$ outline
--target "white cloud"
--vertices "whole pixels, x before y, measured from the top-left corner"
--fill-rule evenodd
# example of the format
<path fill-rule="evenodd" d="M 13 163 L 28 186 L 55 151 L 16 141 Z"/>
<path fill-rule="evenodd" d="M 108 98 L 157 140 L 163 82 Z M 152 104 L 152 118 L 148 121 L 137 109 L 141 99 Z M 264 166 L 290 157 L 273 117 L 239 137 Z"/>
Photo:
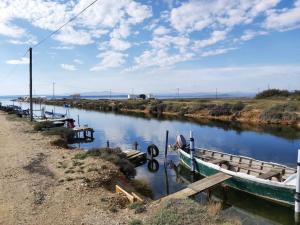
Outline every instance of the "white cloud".
<path fill-rule="evenodd" d="M 76 71 L 77 70 L 75 66 L 71 64 L 61 64 L 61 68 L 68 71 Z"/>
<path fill-rule="evenodd" d="M 153 33 L 155 35 L 164 35 L 169 33 L 170 31 L 171 30 L 163 26 L 160 26 L 154 30 Z"/>
<path fill-rule="evenodd" d="M 265 31 L 258 31 L 250 30 L 246 30 L 243 34 L 239 39 L 239 40 L 243 41 L 247 41 L 252 39 L 257 36 L 266 35 L 269 33 Z"/>
<path fill-rule="evenodd" d="M 195 47 L 199 48 L 203 48 L 216 43 L 225 39 L 228 32 L 226 31 L 213 31 L 210 38 L 208 39 L 201 40 L 195 41 Z"/>
<path fill-rule="evenodd" d="M 85 45 L 90 44 L 94 42 L 91 37 L 91 35 L 87 32 L 83 30 L 75 30 L 71 27 L 66 27 L 68 28 L 64 28 L 62 32 L 54 36 L 54 40 L 55 39 L 65 44 L 81 45 Z"/>
<path fill-rule="evenodd" d="M 206 51 L 201 54 L 202 57 L 206 57 L 211 56 L 219 55 L 227 53 L 229 51 L 237 49 L 235 48 L 221 48 L 217 49 Z"/>
<path fill-rule="evenodd" d="M 109 43 L 111 47 L 115 50 L 119 51 L 123 51 L 126 50 L 131 47 L 131 44 L 129 42 L 121 40 L 122 39 L 115 38 L 111 38 Z"/>
<path fill-rule="evenodd" d="M 289 9 L 285 9 L 275 10 L 270 11 L 266 20 L 264 26 L 265 27 L 269 29 L 283 30 L 290 29 L 298 28 L 300 25 L 300 0 L 296 0 L 294 4 L 294 7 Z"/>
<path fill-rule="evenodd" d="M 15 65 L 22 64 L 29 64 L 29 59 L 25 57 L 20 58 L 22 59 L 18 59 L 8 60 L 6 62 L 7 64 L 11 64 Z"/>
<path fill-rule="evenodd" d="M 76 59 L 74 59 L 74 62 L 77 64 L 83 64 L 82 60 Z"/>
<path fill-rule="evenodd" d="M 10 37 L 17 38 L 23 36 L 25 34 L 25 30 L 19 27 L 9 24 L 5 24 L 5 22 L 1 22 L 1 19 L 0 21 L 0 35 L 4 35 Z"/>
<path fill-rule="evenodd" d="M 93 71 L 97 71 L 106 69 L 111 68 L 117 68 L 121 66 L 125 63 L 125 58 L 129 55 L 120 52 L 112 51 L 105 51 L 107 52 L 100 53 L 97 57 L 101 59 L 101 62 L 97 65 L 91 68 L 90 70 Z"/>
<path fill-rule="evenodd" d="M 251 22 L 256 16 L 277 5 L 280 0 L 263 0 L 265 1 L 257 0 L 247 1 L 239 0 L 235 1 L 231 0 L 216 0 L 206 1 L 202 0 L 194 1 L 196 0 L 191 0 L 172 10 L 170 16 L 170 20 L 173 27 L 177 30 L 181 32 L 187 32 L 200 31 L 204 29 L 213 27 L 217 29 L 224 28 L 230 28 L 234 26 L 239 24 L 243 24 Z"/>
<path fill-rule="evenodd" d="M 9 43 L 17 45 L 33 45 L 37 44 L 37 38 L 34 36 L 28 35 L 28 37 L 24 40 L 12 39 L 8 40 Z"/>
<path fill-rule="evenodd" d="M 61 50 L 72 50 L 75 48 L 72 46 L 58 46 L 56 47 L 52 47 L 52 49 Z"/>

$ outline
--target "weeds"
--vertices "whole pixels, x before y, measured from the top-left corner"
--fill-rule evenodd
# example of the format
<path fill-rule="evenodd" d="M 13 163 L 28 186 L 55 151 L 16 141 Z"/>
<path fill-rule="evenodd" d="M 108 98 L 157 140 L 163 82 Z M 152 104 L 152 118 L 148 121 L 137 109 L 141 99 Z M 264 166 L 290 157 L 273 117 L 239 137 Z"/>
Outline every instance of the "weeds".
<path fill-rule="evenodd" d="M 103 148 L 97 149 L 95 148 L 88 151 L 80 153 L 77 153 L 74 158 L 75 159 L 83 160 L 87 157 L 98 157 L 107 161 L 109 161 L 116 165 L 120 170 L 123 174 L 129 177 L 133 177 L 136 175 L 136 171 L 134 166 L 130 161 L 126 159 L 126 154 L 121 151 L 121 149 L 117 148 L 113 149 L 109 148 Z M 105 164 L 103 167 L 105 168 Z"/>
<path fill-rule="evenodd" d="M 134 219 L 127 224 L 132 225 L 142 225 L 143 224 L 141 220 L 137 219 Z"/>

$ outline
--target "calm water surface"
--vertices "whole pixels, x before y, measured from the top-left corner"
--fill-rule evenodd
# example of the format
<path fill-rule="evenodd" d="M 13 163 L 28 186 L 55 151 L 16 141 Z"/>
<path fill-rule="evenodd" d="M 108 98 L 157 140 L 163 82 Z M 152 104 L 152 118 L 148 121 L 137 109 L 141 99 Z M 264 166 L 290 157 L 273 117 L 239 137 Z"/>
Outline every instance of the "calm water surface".
<path fill-rule="evenodd" d="M 79 123 L 82 126 L 87 124 L 95 129 L 95 139 L 93 143 L 77 144 L 75 145 L 82 148 L 102 147 L 106 146 L 107 139 L 112 147 L 120 147 L 123 149 L 130 149 L 135 141 L 139 144 L 138 148 L 144 152 L 148 145 L 153 143 L 157 145 L 160 150 L 160 155 L 157 159 L 159 165 L 159 169 L 156 173 L 148 171 L 148 165 L 146 164 L 137 168 L 137 174 L 136 178 L 147 180 L 153 189 L 154 197 L 157 198 L 179 190 L 186 186 L 188 181 L 198 179 L 190 176 L 189 172 L 180 166 L 176 167 L 169 163 L 165 168 L 163 154 L 165 143 L 165 132 L 169 129 L 169 143 L 174 143 L 176 135 L 181 134 L 188 138 L 189 130 L 193 130 L 196 146 L 234 154 L 243 155 L 266 161 L 270 161 L 285 164 L 293 167 L 296 165 L 297 151 L 300 147 L 300 132 L 292 128 L 288 127 L 269 126 L 265 127 L 253 127 L 245 125 L 216 122 L 199 123 L 199 122 L 139 117 L 126 115 L 99 112 L 76 109 L 70 109 L 70 115 L 78 122 L 77 117 L 79 114 Z M 293 224 L 293 210 L 258 199 L 229 189 L 224 211 L 228 214 L 237 215 L 243 219 L 243 224 L 261 224 L 272 224 L 277 222 L 280 224 Z M 61 113 L 65 113 L 66 109 L 62 107 L 46 106 L 47 110 Z M 176 153 L 170 152 L 167 159 L 173 161 L 175 165 L 179 165 Z M 213 191 L 215 196 L 222 199 L 222 192 L 217 189 Z M 2 99 L 3 105 L 10 103 L 6 100 Z M 26 103 L 21 104 L 23 108 L 29 108 Z M 35 105 L 35 109 L 39 109 L 40 105 Z M 205 198 L 205 195 L 200 195 L 200 199 Z"/>

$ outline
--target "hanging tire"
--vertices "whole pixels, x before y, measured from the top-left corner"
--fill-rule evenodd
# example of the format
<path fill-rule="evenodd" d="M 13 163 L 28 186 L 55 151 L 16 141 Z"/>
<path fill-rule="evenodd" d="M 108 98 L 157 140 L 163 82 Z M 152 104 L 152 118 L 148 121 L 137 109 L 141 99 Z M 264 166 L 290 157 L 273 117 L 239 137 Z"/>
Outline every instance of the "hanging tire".
<path fill-rule="evenodd" d="M 148 146 L 147 151 L 149 155 L 153 157 L 157 157 L 159 154 L 159 150 L 157 146 L 153 144 L 152 144 Z"/>
<path fill-rule="evenodd" d="M 154 160 L 150 160 L 148 163 L 148 170 L 153 173 L 157 172 L 159 169 L 159 164 L 157 160 L 153 159 Z"/>

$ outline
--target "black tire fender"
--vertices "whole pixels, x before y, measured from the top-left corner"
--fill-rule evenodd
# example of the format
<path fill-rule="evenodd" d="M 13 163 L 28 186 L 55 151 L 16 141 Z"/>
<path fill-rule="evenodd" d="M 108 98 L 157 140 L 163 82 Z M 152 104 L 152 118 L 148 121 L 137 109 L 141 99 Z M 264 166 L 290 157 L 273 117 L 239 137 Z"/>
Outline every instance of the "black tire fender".
<path fill-rule="evenodd" d="M 153 144 L 152 144 L 148 146 L 147 151 L 148 154 L 153 157 L 157 157 L 159 154 L 159 150 L 157 146 Z"/>

